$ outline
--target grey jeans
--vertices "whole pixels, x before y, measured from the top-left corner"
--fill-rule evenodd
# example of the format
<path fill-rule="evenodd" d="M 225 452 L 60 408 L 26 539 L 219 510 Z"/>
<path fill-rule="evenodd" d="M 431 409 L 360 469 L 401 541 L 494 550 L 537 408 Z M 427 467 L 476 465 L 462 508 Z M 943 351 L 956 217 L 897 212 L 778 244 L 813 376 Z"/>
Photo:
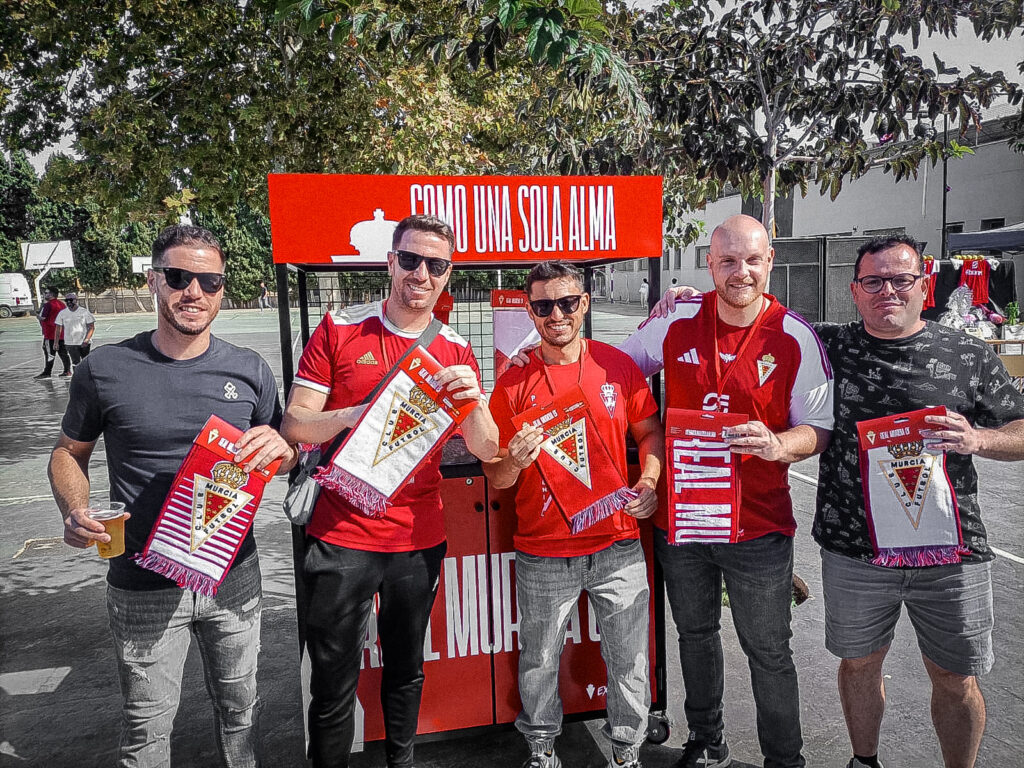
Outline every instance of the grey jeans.
<path fill-rule="evenodd" d="M 516 579 L 520 621 L 519 690 L 523 708 L 516 721 L 516 728 L 531 741 L 551 740 L 561 732 L 562 706 L 558 691 L 558 675 L 566 628 L 574 605 L 583 591 L 587 591 L 599 626 L 601 651 L 607 670 L 607 721 L 602 732 L 615 748 L 624 749 L 640 744 L 646 736 L 650 698 L 649 667 L 649 588 L 643 550 L 638 540 L 619 541 L 592 555 L 572 557 L 543 557 L 516 552 Z"/>
<path fill-rule="evenodd" d="M 258 558 L 255 554 L 236 566 L 222 583 L 214 599 L 176 588 L 148 591 L 124 590 L 107 585 L 107 606 L 117 660 L 123 705 L 118 766 L 125 768 L 151 768 L 170 765 L 170 734 L 180 698 L 182 673 L 190 642 L 190 634 L 195 636 L 203 662 L 207 690 L 214 704 L 215 731 L 224 766 L 229 768 L 258 766 L 258 723 L 259 703 L 256 686 L 257 659 L 260 647 L 260 627 L 262 596 Z"/>

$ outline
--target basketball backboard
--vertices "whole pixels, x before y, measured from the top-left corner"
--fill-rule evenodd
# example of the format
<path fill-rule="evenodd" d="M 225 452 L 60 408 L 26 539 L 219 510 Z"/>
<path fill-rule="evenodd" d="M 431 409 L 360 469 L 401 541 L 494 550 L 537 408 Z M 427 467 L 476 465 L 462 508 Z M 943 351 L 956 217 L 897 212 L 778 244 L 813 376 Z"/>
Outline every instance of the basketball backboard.
<path fill-rule="evenodd" d="M 59 268 L 73 268 L 75 264 L 70 241 L 38 242 L 24 242 L 20 243 L 22 257 L 25 270 L 39 270 Z"/>
<path fill-rule="evenodd" d="M 152 262 L 152 255 L 146 255 L 144 256 L 132 256 L 132 269 L 133 273 L 144 274 L 150 269 Z"/>

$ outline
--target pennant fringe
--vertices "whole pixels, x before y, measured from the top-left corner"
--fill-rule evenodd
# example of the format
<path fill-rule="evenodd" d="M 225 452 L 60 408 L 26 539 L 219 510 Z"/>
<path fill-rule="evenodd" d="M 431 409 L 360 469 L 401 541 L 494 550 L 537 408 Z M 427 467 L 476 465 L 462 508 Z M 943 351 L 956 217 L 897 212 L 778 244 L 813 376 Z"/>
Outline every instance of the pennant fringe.
<path fill-rule="evenodd" d="M 133 557 L 134 562 L 144 568 L 165 576 L 175 581 L 179 587 L 213 598 L 217 594 L 218 583 L 209 576 L 189 568 L 159 553 L 151 552 L 146 554 L 138 553 Z"/>
<path fill-rule="evenodd" d="M 962 557 L 970 555 L 970 550 L 960 545 L 954 546 L 922 547 L 891 548 L 881 549 L 871 561 L 875 565 L 887 567 L 922 567 L 960 563 Z"/>
<path fill-rule="evenodd" d="M 630 489 L 623 487 L 605 496 L 573 515 L 570 520 L 570 530 L 573 535 L 578 534 L 613 514 L 624 507 L 626 503 L 637 498 L 637 494 Z"/>
<path fill-rule="evenodd" d="M 321 486 L 337 493 L 364 515 L 373 519 L 379 519 L 385 516 L 388 503 L 388 498 L 368 483 L 333 464 L 325 467 L 320 468 L 314 479 Z"/>

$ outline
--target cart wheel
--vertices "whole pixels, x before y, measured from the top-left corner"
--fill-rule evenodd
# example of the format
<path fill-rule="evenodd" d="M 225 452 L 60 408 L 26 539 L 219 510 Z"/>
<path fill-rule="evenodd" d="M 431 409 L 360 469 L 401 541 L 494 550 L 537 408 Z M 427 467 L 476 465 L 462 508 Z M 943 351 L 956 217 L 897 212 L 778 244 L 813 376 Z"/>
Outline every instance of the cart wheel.
<path fill-rule="evenodd" d="M 665 743 L 668 739 L 670 735 L 670 725 L 668 719 L 663 715 L 652 715 L 649 716 L 649 721 L 647 733 L 647 740 L 653 744 L 659 745 Z"/>

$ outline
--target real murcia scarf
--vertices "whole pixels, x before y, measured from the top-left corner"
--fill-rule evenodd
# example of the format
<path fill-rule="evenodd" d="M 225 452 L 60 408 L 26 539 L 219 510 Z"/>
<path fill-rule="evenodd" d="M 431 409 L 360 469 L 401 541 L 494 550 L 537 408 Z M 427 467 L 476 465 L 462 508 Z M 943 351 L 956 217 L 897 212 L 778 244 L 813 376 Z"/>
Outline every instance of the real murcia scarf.
<path fill-rule="evenodd" d="M 593 416 L 580 385 L 575 385 L 548 403 L 530 408 L 514 417 L 512 422 L 519 427 L 530 424 L 543 428 L 545 437 L 537 463 L 544 481 L 567 523 L 572 534 L 578 534 L 623 508 L 628 501 L 636 498 L 636 493 L 627 487 L 621 473 L 614 463 L 593 423 Z"/>
<path fill-rule="evenodd" d="M 956 499 L 946 471 L 944 452 L 931 450 L 928 445 L 935 440 L 923 437 L 921 433 L 934 428 L 923 420 L 927 415 L 946 415 L 945 407 L 932 407 L 911 412 L 858 422 L 860 467 L 867 519 L 876 553 L 873 564 L 890 567 L 921 566 L 957 563 L 970 552 L 964 547 Z"/>
<path fill-rule="evenodd" d="M 476 401 L 455 402 L 437 383 L 435 377 L 444 367 L 421 346 L 417 346 L 396 368 L 327 466 L 321 468 L 315 478 L 322 486 L 336 492 L 362 513 L 371 518 L 384 517 L 388 504 L 434 451 L 442 446 L 445 437 L 477 405 Z"/>
<path fill-rule="evenodd" d="M 675 545 L 690 543 L 735 543 L 738 539 L 741 492 L 740 473 L 741 455 L 731 453 L 727 439 L 730 428 L 748 421 L 747 415 L 669 408 L 666 412 L 666 452 L 669 470 L 667 479 L 669 508 L 668 543 Z"/>
<path fill-rule="evenodd" d="M 267 483 L 277 471 L 281 460 L 274 462 L 265 469 L 246 472 L 234 462 L 235 443 L 242 434 L 241 430 L 215 416 L 211 416 L 197 437 L 174 479 L 171 489 L 143 551 L 134 556 L 134 561 L 142 567 L 173 579 L 179 587 L 213 597 L 235 558 L 252 523 Z"/>

